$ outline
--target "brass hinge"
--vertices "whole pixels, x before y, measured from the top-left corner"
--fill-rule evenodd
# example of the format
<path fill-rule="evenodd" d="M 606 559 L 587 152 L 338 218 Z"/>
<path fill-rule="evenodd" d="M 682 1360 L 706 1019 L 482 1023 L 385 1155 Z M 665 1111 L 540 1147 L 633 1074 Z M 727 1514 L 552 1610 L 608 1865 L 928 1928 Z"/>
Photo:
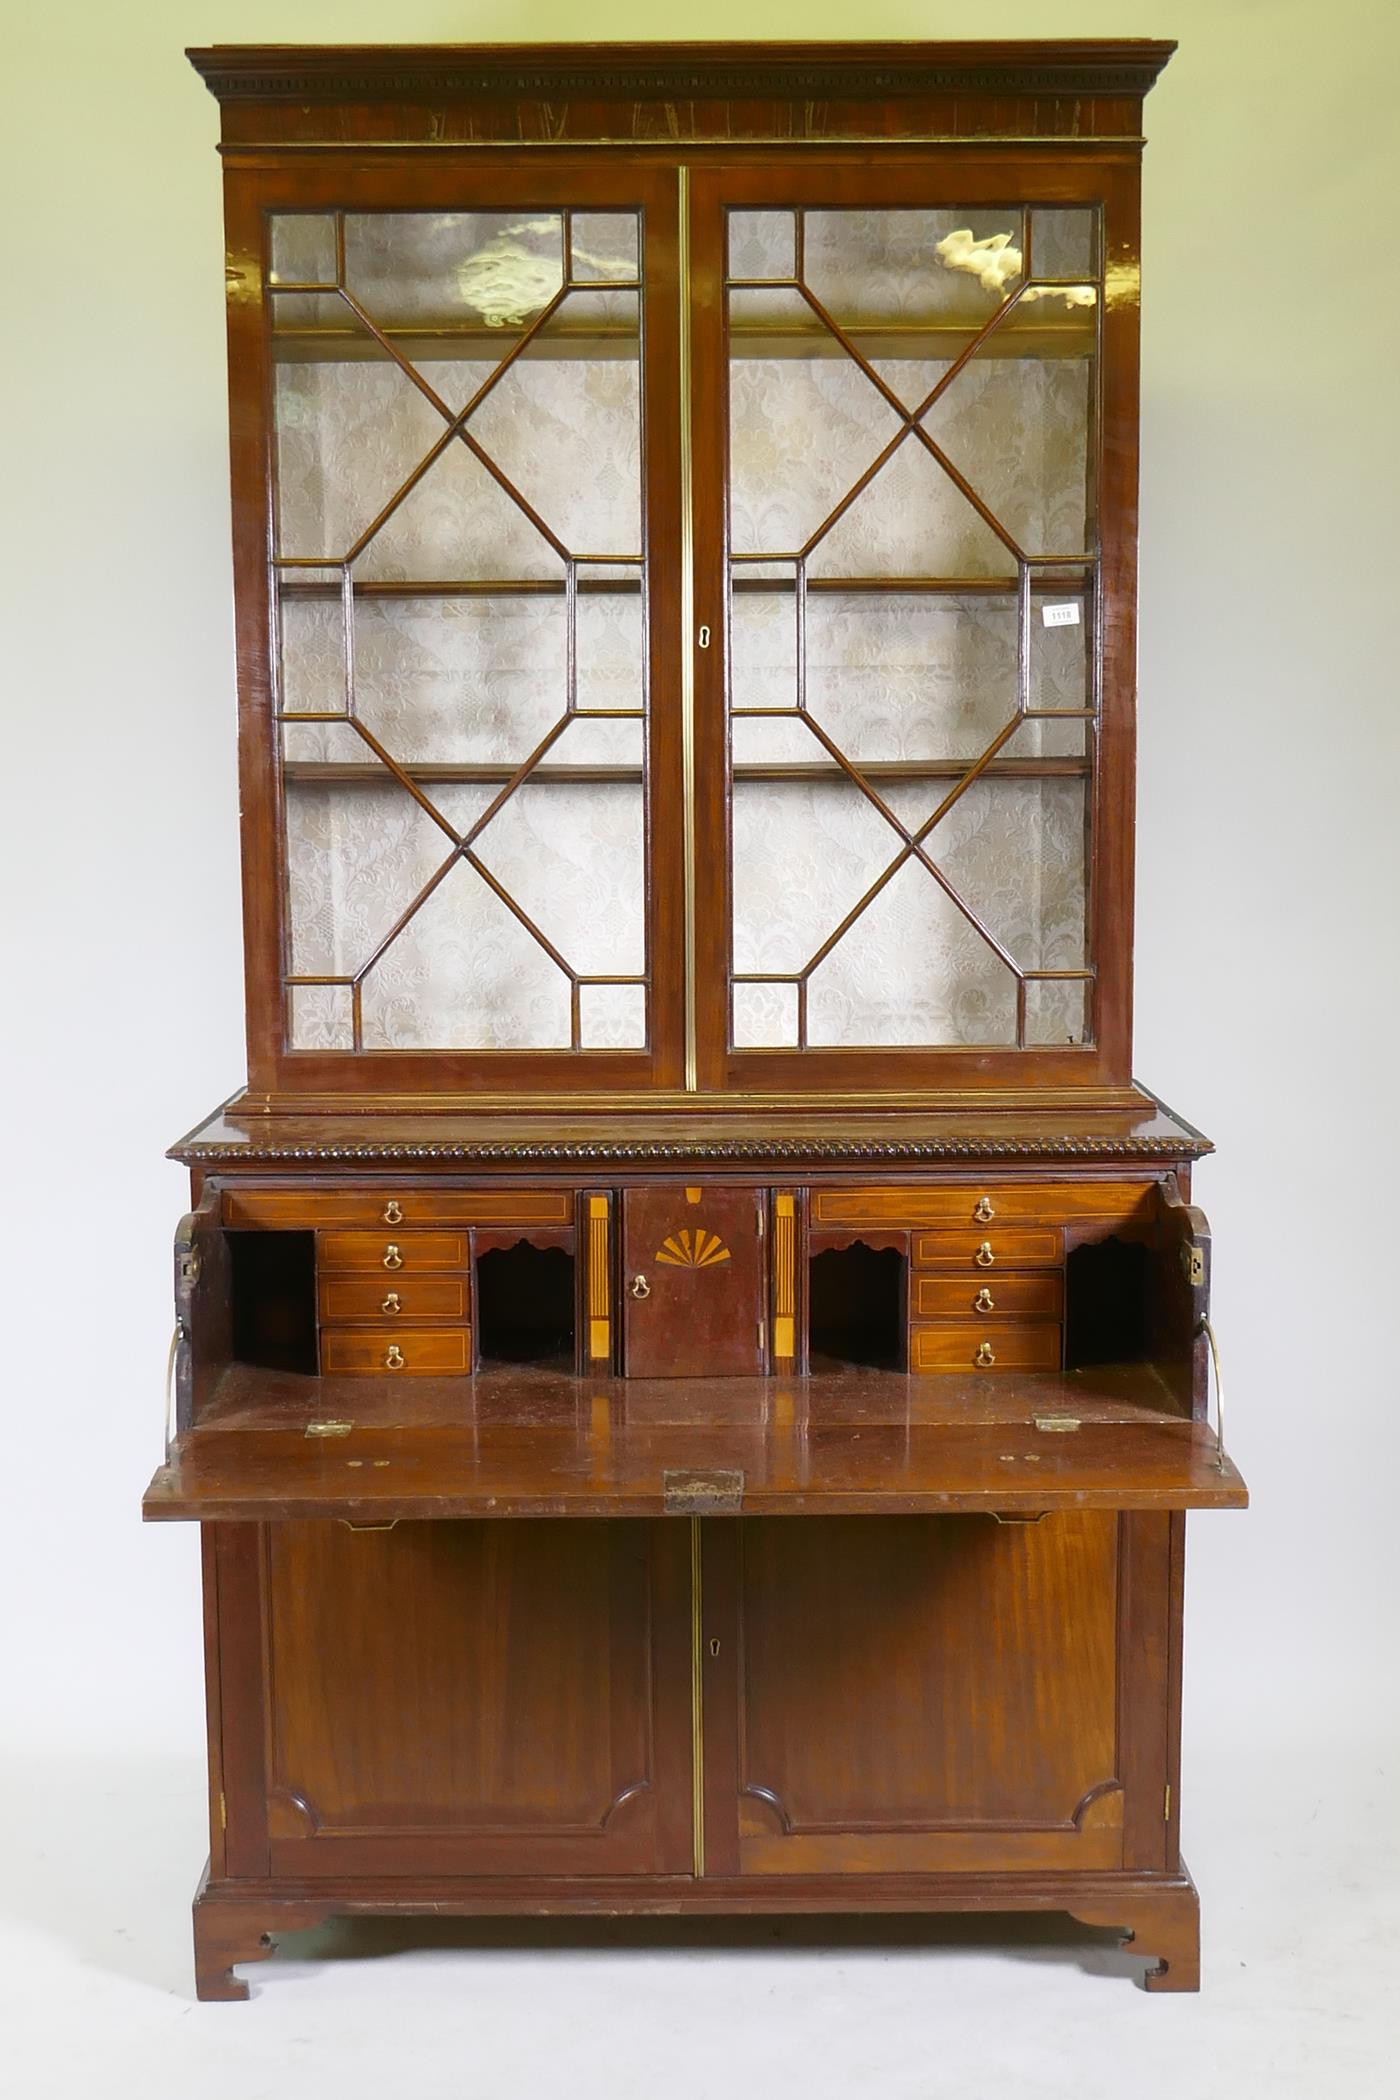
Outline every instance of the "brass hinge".
<path fill-rule="evenodd" d="M 1037 1430 L 1047 1433 L 1071 1433 L 1079 1430 L 1081 1426 L 1081 1418 L 1066 1414 L 1046 1414 L 1033 1416 L 1033 1425 Z"/>
<path fill-rule="evenodd" d="M 322 1419 L 312 1421 L 307 1424 L 304 1433 L 307 1438 L 336 1438 L 348 1436 L 354 1427 L 353 1421 L 345 1419 Z"/>
<path fill-rule="evenodd" d="M 1196 1288 L 1205 1284 L 1205 1253 L 1203 1248 L 1194 1242 L 1183 1242 L 1180 1250 L 1182 1267 L 1189 1285 Z"/>
<path fill-rule="evenodd" d="M 219 1821 L 221 1830 L 227 1830 L 227 1819 L 226 1798 L 224 1793 L 221 1789 L 219 1796 Z"/>
<path fill-rule="evenodd" d="M 1164 1821 L 1170 1821 L 1172 1796 L 1172 1789 L 1169 1782 L 1165 1789 L 1164 1802 Z"/>
<path fill-rule="evenodd" d="M 742 1469 L 664 1469 L 662 1474 L 663 1506 L 667 1515 L 710 1515 L 737 1514 L 741 1509 L 745 1477 Z"/>

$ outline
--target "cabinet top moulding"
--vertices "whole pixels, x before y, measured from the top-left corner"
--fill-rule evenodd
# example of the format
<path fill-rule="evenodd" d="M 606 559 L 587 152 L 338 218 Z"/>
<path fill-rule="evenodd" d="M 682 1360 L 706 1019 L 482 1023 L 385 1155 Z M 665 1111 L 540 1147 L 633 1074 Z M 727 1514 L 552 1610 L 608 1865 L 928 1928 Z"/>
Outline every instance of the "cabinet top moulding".
<path fill-rule="evenodd" d="M 213 46 L 186 54 L 223 108 L 225 147 L 627 143 L 652 146 L 858 140 L 1053 140 L 1139 145 L 1142 100 L 1176 47 L 1168 40 L 981 42 L 503 45 L 489 46 Z"/>

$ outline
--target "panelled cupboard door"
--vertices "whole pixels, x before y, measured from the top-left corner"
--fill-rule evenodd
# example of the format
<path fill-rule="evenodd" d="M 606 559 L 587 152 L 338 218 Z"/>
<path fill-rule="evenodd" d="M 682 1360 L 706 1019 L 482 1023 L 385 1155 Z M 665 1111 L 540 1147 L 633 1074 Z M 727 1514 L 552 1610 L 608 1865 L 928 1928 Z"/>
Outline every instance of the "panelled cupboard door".
<path fill-rule="evenodd" d="M 1115 1869 L 1124 1863 L 1125 1796 L 1118 1727 L 1119 1519 L 1101 1512 L 1047 1516 L 1036 1524 L 1004 1525 L 985 1517 L 759 1520 L 707 1525 L 704 1570 L 707 1635 L 730 1660 L 706 1664 L 707 1856 L 710 1871 L 774 1874 Z M 720 1769 L 727 1753 L 737 1774 L 737 1827 L 734 1790 Z"/>
<path fill-rule="evenodd" d="M 357 1532 L 338 1522 L 283 1522 L 266 1527 L 263 1571 L 268 1832 L 272 1872 L 302 1877 L 351 1873 L 604 1874 L 686 1871 L 693 1857 L 687 1527 L 633 1522 L 433 1522 Z"/>

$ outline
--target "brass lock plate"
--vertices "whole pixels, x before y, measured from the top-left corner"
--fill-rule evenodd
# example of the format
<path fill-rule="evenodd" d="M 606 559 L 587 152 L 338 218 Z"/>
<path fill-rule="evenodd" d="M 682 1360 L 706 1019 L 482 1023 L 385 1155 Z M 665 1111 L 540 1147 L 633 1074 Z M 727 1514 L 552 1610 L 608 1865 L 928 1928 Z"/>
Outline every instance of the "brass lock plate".
<path fill-rule="evenodd" d="M 741 1510 L 745 1479 L 743 1470 L 718 1468 L 700 1469 L 663 1469 L 662 1480 L 664 1510 L 669 1515 L 704 1515 L 737 1514 Z"/>

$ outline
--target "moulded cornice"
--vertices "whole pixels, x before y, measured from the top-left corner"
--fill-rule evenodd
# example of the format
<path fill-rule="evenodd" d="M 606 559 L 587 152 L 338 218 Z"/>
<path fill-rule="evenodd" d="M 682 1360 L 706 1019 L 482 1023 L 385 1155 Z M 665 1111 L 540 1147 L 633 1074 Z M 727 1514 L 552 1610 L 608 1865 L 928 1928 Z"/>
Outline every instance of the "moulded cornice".
<path fill-rule="evenodd" d="M 961 92 L 1003 95 L 1145 95 L 1176 48 L 1169 40 L 1073 41 L 994 43 L 480 46 L 218 46 L 188 50 L 189 59 L 220 103 L 241 100 L 358 101 L 477 98 L 551 99 L 587 95 L 648 99 L 809 98 L 848 100 L 854 97 Z"/>

